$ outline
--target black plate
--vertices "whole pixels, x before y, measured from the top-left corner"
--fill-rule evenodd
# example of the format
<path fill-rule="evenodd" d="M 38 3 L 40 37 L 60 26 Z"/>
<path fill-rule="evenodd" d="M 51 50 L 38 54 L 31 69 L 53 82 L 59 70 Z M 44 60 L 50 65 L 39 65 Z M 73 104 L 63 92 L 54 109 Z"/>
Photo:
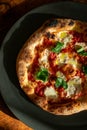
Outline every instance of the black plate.
<path fill-rule="evenodd" d="M 25 15 L 15 23 L 6 36 L 3 42 L 0 53 L 0 90 L 3 97 L 6 103 L 12 112 L 21 120 L 26 124 L 30 126 L 36 130 L 57 130 L 61 128 L 62 130 L 62 128 L 66 129 L 66 127 L 70 129 L 75 127 L 77 130 L 78 126 L 80 130 L 84 125 L 84 129 L 87 124 L 87 111 L 80 112 L 80 113 L 69 116 L 55 116 L 41 109 L 28 100 L 26 96 L 20 88 L 19 85 L 16 74 L 15 65 L 17 55 L 19 51 L 23 44 L 27 39 L 37 28 L 41 26 L 44 21 L 52 17 L 63 17 L 77 19 L 85 21 L 87 21 L 87 5 L 70 2 L 57 2 L 59 3 L 54 3 L 42 6 L 33 10 Z"/>

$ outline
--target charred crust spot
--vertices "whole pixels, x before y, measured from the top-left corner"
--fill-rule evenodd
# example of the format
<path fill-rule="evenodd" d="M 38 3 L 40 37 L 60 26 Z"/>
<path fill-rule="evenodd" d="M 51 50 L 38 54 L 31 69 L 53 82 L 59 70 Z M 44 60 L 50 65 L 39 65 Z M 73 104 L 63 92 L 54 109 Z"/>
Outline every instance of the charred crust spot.
<path fill-rule="evenodd" d="M 51 22 L 48 23 L 48 26 L 52 27 L 56 27 L 57 23 L 58 25 L 58 20 L 57 19 L 53 19 L 49 21 Z"/>
<path fill-rule="evenodd" d="M 63 27 L 65 27 L 66 23 L 65 22 L 61 22 L 60 25 L 61 29 Z"/>
<path fill-rule="evenodd" d="M 67 24 L 70 26 L 74 25 L 74 21 L 73 20 L 69 20 L 71 21 Z"/>
<path fill-rule="evenodd" d="M 48 33 L 47 31 L 46 36 L 48 39 L 50 38 L 54 39 L 55 37 L 55 35 L 49 32 Z"/>

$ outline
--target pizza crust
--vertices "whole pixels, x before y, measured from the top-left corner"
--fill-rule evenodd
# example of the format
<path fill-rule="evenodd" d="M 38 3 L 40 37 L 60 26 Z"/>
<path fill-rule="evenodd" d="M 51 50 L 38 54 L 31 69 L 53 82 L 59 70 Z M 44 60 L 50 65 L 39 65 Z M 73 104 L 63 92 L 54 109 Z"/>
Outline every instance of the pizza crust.
<path fill-rule="evenodd" d="M 31 94 L 29 94 L 29 96 L 27 92 L 27 96 L 31 99 L 32 103 L 33 102 L 44 110 L 55 115 L 70 115 L 75 114 L 84 110 L 87 110 L 87 95 L 78 100 L 70 101 L 66 103 L 60 104 L 56 102 L 58 101 L 52 101 L 44 97 L 40 97 L 34 94 L 35 93 Z M 26 94 L 26 91 L 25 92 Z"/>
<path fill-rule="evenodd" d="M 85 110 L 87 109 L 87 96 L 82 97 L 80 100 L 71 101 L 67 103 L 62 104 L 58 104 L 56 103 L 57 101 L 53 103 L 50 103 L 48 99 L 45 97 L 41 97 L 37 96 L 34 92 L 34 87 L 31 86 L 31 87 L 28 86 L 29 82 L 28 80 L 27 73 L 28 69 L 32 63 L 33 60 L 35 55 L 35 46 L 42 43 L 43 39 L 47 32 L 53 33 L 55 34 L 61 31 L 66 30 L 70 30 L 75 29 L 79 31 L 80 32 L 86 32 L 84 37 L 86 37 L 87 36 L 87 23 L 78 21 L 79 20 L 65 19 L 52 19 L 47 21 L 37 30 L 37 31 L 33 33 L 25 43 L 24 45 L 20 51 L 17 58 L 16 65 L 16 69 L 19 82 L 21 87 L 25 93 L 35 104 L 39 106 L 43 109 L 56 115 L 68 115 L 80 112 L 80 111 Z"/>

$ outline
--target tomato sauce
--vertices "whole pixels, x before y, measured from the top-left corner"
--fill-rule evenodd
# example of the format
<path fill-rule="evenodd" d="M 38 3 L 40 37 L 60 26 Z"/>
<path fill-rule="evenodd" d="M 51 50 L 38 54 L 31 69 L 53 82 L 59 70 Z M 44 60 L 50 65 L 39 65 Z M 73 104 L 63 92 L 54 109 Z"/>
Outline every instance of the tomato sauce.
<path fill-rule="evenodd" d="M 80 76 L 78 77 L 82 78 L 83 82 L 85 79 L 85 75 L 82 71 L 78 70 L 76 72 L 76 76 Z"/>
<path fill-rule="evenodd" d="M 47 39 L 49 38 L 44 38 L 43 43 L 43 47 L 49 48 L 50 47 L 54 45 L 52 40 Z"/>
<path fill-rule="evenodd" d="M 57 57 L 56 53 L 52 52 L 51 52 L 48 58 L 49 59 L 50 69 L 51 72 L 54 76 L 58 70 L 58 65 L 54 65 L 54 62 Z"/>
<path fill-rule="evenodd" d="M 28 80 L 32 81 L 33 83 L 35 80 L 33 74 L 30 72 L 28 74 Z"/>
<path fill-rule="evenodd" d="M 72 39 L 74 43 L 79 42 L 83 42 L 84 41 L 83 34 L 84 33 L 80 33 L 74 30 L 75 31 L 72 30 L 68 32 L 70 33 L 69 34 L 73 35 L 73 39 Z"/>
<path fill-rule="evenodd" d="M 79 62 L 81 62 L 83 64 L 87 64 L 87 56 L 80 56 L 79 54 Z"/>
<path fill-rule="evenodd" d="M 28 80 L 31 80 L 33 83 L 35 80 L 34 76 L 36 71 L 39 67 L 39 61 L 38 63 L 39 55 L 37 52 L 36 55 L 33 61 L 33 63 L 31 67 L 28 71 L 29 71 L 28 74 Z"/>
<path fill-rule="evenodd" d="M 66 71 L 65 73 L 64 70 L 60 68 L 59 67 L 59 66 L 54 64 L 55 59 L 57 58 L 57 54 L 53 52 L 50 52 L 48 59 L 50 67 L 49 69 L 51 73 L 50 78 L 49 76 L 49 81 L 46 81 L 48 82 L 44 84 L 43 82 L 39 81 L 35 81 L 34 76 L 36 71 L 39 67 L 39 60 L 38 62 L 40 55 L 39 55 L 45 48 L 49 48 L 54 47 L 54 46 L 56 43 L 54 45 L 53 41 L 47 38 L 44 38 L 43 43 L 42 45 L 38 45 L 36 48 L 36 54 L 34 59 L 33 62 L 31 69 L 31 70 L 28 75 L 28 80 L 31 80 L 33 83 L 34 81 L 38 84 L 37 85 L 35 89 L 35 94 L 42 97 L 43 95 L 44 97 L 44 91 L 46 87 L 48 87 L 52 86 L 52 80 L 55 80 L 56 76 L 56 72 L 59 70 L 63 72 L 66 77 L 67 77 Z M 86 60 L 87 62 L 87 57 L 81 56 L 77 54 L 75 50 L 74 46 L 76 42 L 81 42 L 85 41 L 83 39 L 83 34 L 75 31 L 70 31 L 69 34 L 73 35 L 73 37 L 71 43 L 65 48 L 60 51 L 63 52 L 72 52 L 70 53 L 75 52 L 76 54 L 76 57 L 74 58 L 77 58 L 79 62 L 83 63 L 83 65 Z M 66 94 L 63 87 L 62 86 L 54 89 L 56 89 L 56 91 L 58 91 L 59 96 L 61 99 L 61 100 L 65 99 L 63 100 L 67 99 L 66 96 Z M 79 76 L 84 80 L 85 80 L 85 76 L 84 73 L 78 70 L 76 70 L 76 72 L 74 76 Z M 78 97 L 82 95 L 82 93 L 78 93 L 80 94 L 76 95 L 76 97 Z M 76 99 L 75 98 L 75 94 L 73 98 L 72 96 L 72 99 Z M 69 70 L 68 72 L 69 68 L 67 71 L 68 74 Z M 70 72 L 71 74 L 71 69 Z"/>
<path fill-rule="evenodd" d="M 39 96 L 44 96 L 44 90 L 46 86 L 47 85 L 45 85 L 40 81 L 37 82 L 37 87 L 35 89 L 35 94 Z"/>

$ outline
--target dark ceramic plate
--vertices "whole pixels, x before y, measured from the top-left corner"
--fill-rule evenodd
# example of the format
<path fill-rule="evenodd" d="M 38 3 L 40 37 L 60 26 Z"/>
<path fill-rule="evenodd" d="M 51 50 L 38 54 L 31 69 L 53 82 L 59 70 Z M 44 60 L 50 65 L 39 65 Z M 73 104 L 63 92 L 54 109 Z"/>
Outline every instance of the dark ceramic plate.
<path fill-rule="evenodd" d="M 70 129 L 78 128 L 83 130 L 83 128 L 86 129 L 87 121 L 87 111 L 80 112 L 80 113 L 69 116 L 55 116 L 41 109 L 28 100 L 26 96 L 20 88 L 19 85 L 16 74 L 15 66 L 16 62 L 16 58 L 19 51 L 22 46 L 27 39 L 37 28 L 41 26 L 44 21 L 52 17 L 63 17 L 77 19 L 85 21 L 87 21 L 87 5 L 70 2 L 57 2 L 59 3 L 54 3 L 45 5 L 35 9 L 29 12 L 17 21 L 10 30 L 6 36 L 3 42 L 0 52 L 0 90 L 3 97 L 6 103 L 10 109 L 16 116 L 17 117 L 26 124 L 30 126 L 36 130 L 50 130 L 67 129 L 65 128 Z"/>

